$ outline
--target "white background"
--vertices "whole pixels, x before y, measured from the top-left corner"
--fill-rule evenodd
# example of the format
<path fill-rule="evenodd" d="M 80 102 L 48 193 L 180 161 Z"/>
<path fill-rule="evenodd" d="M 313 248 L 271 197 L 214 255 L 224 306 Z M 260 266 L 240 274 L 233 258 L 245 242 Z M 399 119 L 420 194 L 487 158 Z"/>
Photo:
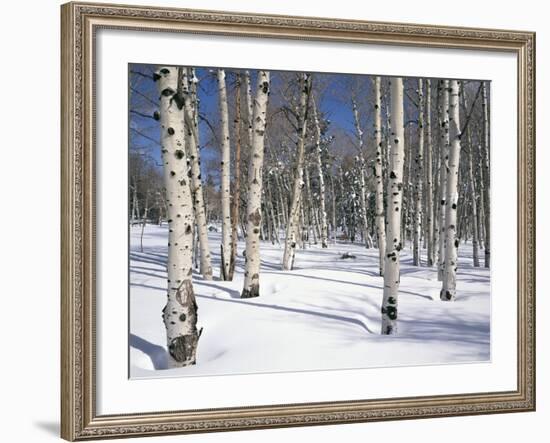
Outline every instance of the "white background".
<path fill-rule="evenodd" d="M 0 220 L 2 266 L 0 319 L 0 382 L 3 441 L 54 441 L 58 432 L 59 408 L 59 161 L 59 6 L 58 1 L 42 0 L 22 2 L 4 7 L 1 22 L 2 61 L 0 102 L 2 149 L 0 184 L 2 208 Z M 548 391 L 550 385 L 545 376 L 550 370 L 548 353 L 540 352 L 548 348 L 549 326 L 540 320 L 550 304 L 542 289 L 544 270 L 550 263 L 543 260 L 542 251 L 548 246 L 548 234 L 540 228 L 538 235 L 539 269 L 538 331 L 538 413 L 424 420 L 202 435 L 186 437 L 187 442 L 277 441 L 281 439 L 330 441 L 338 438 L 353 442 L 391 437 L 415 442 L 481 440 L 515 441 L 527 438 L 540 441 L 536 436 L 548 427 L 545 419 L 550 411 Z M 542 80 L 550 75 L 547 58 L 550 36 L 542 3 L 529 0 L 522 1 L 520 9 L 499 7 L 475 1 L 461 1 L 459 9 L 443 8 L 440 1 L 407 2 L 402 0 L 359 7 L 357 1 L 340 0 L 336 2 L 316 1 L 312 10 L 306 2 L 286 0 L 256 2 L 211 0 L 157 1 L 161 5 L 349 18 L 533 30 L 538 32 L 538 122 L 549 121 L 550 114 L 542 101 L 548 96 L 548 88 Z M 543 168 L 550 159 L 541 142 L 538 157 L 538 219 L 542 224 L 549 208 L 543 202 L 545 191 L 550 185 Z M 182 437 L 164 437 L 146 441 L 175 441 Z M 543 125 L 539 124 L 538 140 L 542 140 Z"/>

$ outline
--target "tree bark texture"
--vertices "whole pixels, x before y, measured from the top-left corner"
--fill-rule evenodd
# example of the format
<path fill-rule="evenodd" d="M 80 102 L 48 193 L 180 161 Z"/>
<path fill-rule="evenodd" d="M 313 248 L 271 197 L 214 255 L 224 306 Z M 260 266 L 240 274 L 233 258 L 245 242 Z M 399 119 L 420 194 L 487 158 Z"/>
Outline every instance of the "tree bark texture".
<path fill-rule="evenodd" d="M 302 192 L 304 185 L 304 173 L 305 141 L 307 129 L 307 120 L 311 83 L 311 74 L 303 73 L 300 79 L 300 87 L 301 91 L 300 98 L 300 112 L 298 124 L 298 137 L 296 157 L 296 163 L 293 188 L 289 215 L 289 219 L 286 230 L 285 243 L 282 266 L 283 270 L 291 270 L 293 266 L 299 233 L 300 212 Z"/>
<path fill-rule="evenodd" d="M 178 67 L 161 67 L 155 74 L 160 97 L 159 114 L 160 121 L 164 185 L 166 191 L 167 213 L 169 230 L 167 271 L 168 277 L 167 303 L 162 314 L 167 336 L 168 366 L 173 368 L 195 364 L 197 347 L 200 334 L 197 328 L 197 309 L 192 282 L 192 247 L 194 222 L 192 196 L 188 178 L 187 158 L 185 151 L 185 128 L 183 112 L 176 97 L 178 93 Z"/>
<path fill-rule="evenodd" d="M 385 335 L 397 334 L 398 302 L 398 296 L 400 277 L 400 269 L 399 260 L 402 247 L 401 238 L 401 216 L 402 208 L 403 186 L 404 141 L 403 78 L 391 78 L 391 147 L 389 163 L 389 186 L 387 196 L 387 208 L 388 216 L 387 233 L 388 239 L 386 248 L 383 295 L 381 312 L 382 316 L 382 324 L 381 333 Z"/>
<path fill-rule="evenodd" d="M 221 193 L 222 227 L 221 259 L 220 276 L 221 280 L 228 280 L 231 257 L 231 238 L 232 234 L 231 215 L 231 199 L 230 184 L 231 180 L 230 173 L 230 140 L 228 103 L 227 105 L 226 75 L 224 69 L 218 69 L 217 73 L 219 100 L 219 106 L 221 129 Z"/>
<path fill-rule="evenodd" d="M 248 172 L 247 226 L 245 260 L 245 273 L 244 286 L 240 298 L 248 298 L 260 296 L 260 230 L 262 222 L 262 209 L 261 205 L 262 187 L 262 177 L 264 150 L 264 141 L 270 81 L 270 71 L 259 71 L 253 108 L 252 149 L 250 153 L 250 162 Z"/>
<path fill-rule="evenodd" d="M 446 193 L 445 230 L 446 239 L 444 277 L 440 296 L 441 300 L 448 301 L 454 300 L 456 295 L 456 276 L 458 264 L 458 251 L 459 241 L 457 235 L 458 180 L 461 143 L 460 121 L 459 114 L 459 85 L 457 80 L 451 80 L 449 86 L 449 136 L 451 143 L 449 151 Z"/>

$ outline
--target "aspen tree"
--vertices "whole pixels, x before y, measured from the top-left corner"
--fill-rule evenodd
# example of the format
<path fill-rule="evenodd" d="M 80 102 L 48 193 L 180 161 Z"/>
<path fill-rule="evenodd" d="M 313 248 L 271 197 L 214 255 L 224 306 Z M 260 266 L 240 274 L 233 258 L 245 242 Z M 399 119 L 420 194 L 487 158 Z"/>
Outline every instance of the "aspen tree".
<path fill-rule="evenodd" d="M 205 280 L 212 280 L 212 272 L 211 259 L 208 241 L 207 221 L 201 176 L 198 140 L 198 115 L 196 96 L 190 88 L 190 83 L 196 83 L 196 78 L 192 71 L 187 68 L 180 68 L 180 77 L 178 86 L 180 89 L 186 129 L 186 148 L 190 166 L 189 170 L 191 182 L 191 188 L 194 199 L 194 208 L 199 240 L 200 258 L 200 271 Z"/>
<path fill-rule="evenodd" d="M 471 209 L 472 231 L 472 243 L 473 267 L 479 267 L 479 253 L 478 251 L 479 243 L 478 239 L 479 237 L 477 221 L 477 217 L 478 207 L 477 209 L 476 187 L 474 177 L 473 159 L 472 150 L 473 149 L 472 142 L 472 138 L 470 126 L 468 126 L 466 130 L 467 150 L 467 160 L 469 188 L 470 192 Z M 464 92 L 461 96 L 464 109 L 467 110 L 466 94 Z"/>
<path fill-rule="evenodd" d="M 364 143 L 363 131 L 361 127 L 357 105 L 355 99 L 352 99 L 352 109 L 354 117 L 354 123 L 356 131 L 356 136 L 358 143 L 358 147 L 360 162 L 359 174 L 360 192 L 361 217 L 362 225 L 362 233 L 366 248 L 370 248 L 370 237 L 368 231 L 367 204 L 367 196 L 365 174 Z"/>
<path fill-rule="evenodd" d="M 391 146 L 389 162 L 389 184 L 387 196 L 387 233 L 388 239 L 386 248 L 383 296 L 381 312 L 382 316 L 382 324 L 381 333 L 385 335 L 397 334 L 398 302 L 398 296 L 400 277 L 400 269 L 399 260 L 402 247 L 401 238 L 401 220 L 403 189 L 404 137 L 403 86 L 403 78 L 392 78 L 390 82 L 391 102 Z"/>
<path fill-rule="evenodd" d="M 423 171 L 424 131 L 424 103 L 423 80 L 418 78 L 418 143 L 415 162 L 415 202 L 413 226 L 413 263 L 416 267 L 421 265 L 420 248 L 421 226 L 422 220 L 422 203 L 423 181 Z"/>
<path fill-rule="evenodd" d="M 438 273 L 438 280 L 442 281 L 444 275 L 446 238 L 445 231 L 446 225 L 445 221 L 446 211 L 446 191 L 448 164 L 449 138 L 449 80 L 440 80 L 440 107 L 439 111 L 440 125 L 440 159 L 439 182 L 439 193 L 440 205 L 439 218 Z"/>
<path fill-rule="evenodd" d="M 230 201 L 231 203 L 230 182 L 230 143 L 228 106 L 227 104 L 226 75 L 224 69 L 218 69 L 217 73 L 219 100 L 219 108 L 221 123 L 221 189 L 222 229 L 221 257 L 220 278 L 223 280 L 229 280 L 229 270 L 231 258 L 231 234 L 232 234 Z"/>
<path fill-rule="evenodd" d="M 427 241 L 427 264 L 429 267 L 433 266 L 435 259 L 434 225 L 433 174 L 433 147 L 431 123 L 431 79 L 426 79 L 426 138 L 426 154 L 425 158 L 426 166 L 426 190 L 427 206 L 426 211 L 427 215 L 426 219 L 426 230 L 425 234 Z"/>
<path fill-rule="evenodd" d="M 490 267 L 490 182 L 490 171 L 489 167 L 490 149 L 489 116 L 489 107 L 486 81 L 482 82 L 482 83 L 482 98 L 483 120 L 483 136 L 482 151 L 483 173 L 483 200 L 484 198 L 485 232 L 484 240 L 485 246 L 485 261 L 484 265 L 486 269 Z"/>
<path fill-rule="evenodd" d="M 376 188 L 375 194 L 376 220 L 375 219 L 378 248 L 379 250 L 379 272 L 382 277 L 384 273 L 386 241 L 384 206 L 384 188 L 382 168 L 383 157 L 382 152 L 381 104 L 381 80 L 378 75 L 374 80 L 375 93 L 374 112 L 374 135 L 376 146 L 376 157 L 374 167 L 375 184 Z"/>
<path fill-rule="evenodd" d="M 459 113 L 459 85 L 457 80 L 451 80 L 449 90 L 449 137 L 451 141 L 448 158 L 448 168 L 446 190 L 446 194 L 445 233 L 446 237 L 445 258 L 445 263 L 442 289 L 440 295 L 441 300 L 448 301 L 454 300 L 456 295 L 456 275 L 458 263 L 458 251 L 459 241 L 457 235 L 458 181 L 461 141 L 460 142 L 461 135 Z"/>
<path fill-rule="evenodd" d="M 300 114 L 298 120 L 298 137 L 296 159 L 296 166 L 291 201 L 290 209 L 286 231 L 284 252 L 282 266 L 283 270 L 291 270 L 294 262 L 296 247 L 298 241 L 302 191 L 304 184 L 304 173 L 305 141 L 307 129 L 307 118 L 311 85 L 311 74 L 303 73 L 300 78 L 300 87 L 301 91 L 300 98 Z"/>
<path fill-rule="evenodd" d="M 245 273 L 244 286 L 240 298 L 252 298 L 260 295 L 259 277 L 260 269 L 260 230 L 262 223 L 261 207 L 262 185 L 262 175 L 264 151 L 264 141 L 270 81 L 270 71 L 258 71 L 256 94 L 253 107 L 252 147 L 248 172 L 247 220 L 245 263 Z"/>
<path fill-rule="evenodd" d="M 236 112 L 234 124 L 235 124 L 235 153 L 234 176 L 234 187 L 231 210 L 231 244 L 229 268 L 227 278 L 228 280 L 232 280 L 234 275 L 237 251 L 237 242 L 238 238 L 237 227 L 239 218 L 240 198 L 240 189 L 241 185 L 240 176 L 241 166 L 240 168 L 241 158 L 241 85 L 242 81 L 241 74 L 237 74 L 236 79 L 235 106 Z"/>
<path fill-rule="evenodd" d="M 159 114 L 161 137 L 164 186 L 166 190 L 167 213 L 169 230 L 167 271 L 168 279 L 167 303 L 162 314 L 167 334 L 168 366 L 172 368 L 195 364 L 197 347 L 200 333 L 197 329 L 197 308 L 192 281 L 192 245 L 194 221 L 192 197 L 188 179 L 185 140 L 184 116 L 181 107 L 181 102 L 178 98 L 178 67 L 162 67 L 154 74 L 160 96 Z"/>
<path fill-rule="evenodd" d="M 313 115 L 315 127 L 315 149 L 317 172 L 320 196 L 319 196 L 321 223 L 321 242 L 322 248 L 328 248 L 328 236 L 327 215 L 325 197 L 326 199 L 325 185 L 322 161 L 321 138 L 321 132 L 316 103 L 313 100 Z"/>

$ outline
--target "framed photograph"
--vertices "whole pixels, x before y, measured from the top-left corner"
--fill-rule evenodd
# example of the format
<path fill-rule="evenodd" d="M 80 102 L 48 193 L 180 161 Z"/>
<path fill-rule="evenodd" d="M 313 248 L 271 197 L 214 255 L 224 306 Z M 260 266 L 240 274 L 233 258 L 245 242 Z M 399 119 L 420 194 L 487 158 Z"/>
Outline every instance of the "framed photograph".
<path fill-rule="evenodd" d="M 527 411 L 535 410 L 535 34 L 528 32 L 83 3 L 63 4 L 62 13 L 62 438 L 76 440 Z"/>

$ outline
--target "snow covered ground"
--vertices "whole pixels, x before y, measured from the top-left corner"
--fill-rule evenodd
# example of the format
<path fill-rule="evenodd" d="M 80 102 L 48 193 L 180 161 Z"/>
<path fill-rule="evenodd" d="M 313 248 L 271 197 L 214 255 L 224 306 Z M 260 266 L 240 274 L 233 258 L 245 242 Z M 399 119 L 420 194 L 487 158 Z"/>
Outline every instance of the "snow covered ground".
<path fill-rule="evenodd" d="M 204 328 L 199 343 L 196 366 L 178 369 L 166 369 L 165 329 L 161 318 L 166 296 L 167 227 L 146 226 L 144 238 L 144 252 L 140 252 L 140 227 L 131 227 L 130 268 L 130 377 L 179 376 L 360 368 L 486 361 L 490 359 L 490 270 L 471 267 L 471 245 L 460 245 L 457 296 L 456 302 L 440 302 L 436 268 L 412 267 L 412 252 L 408 247 L 402 251 L 399 299 L 399 336 L 383 336 L 379 334 L 383 279 L 378 276 L 378 250 L 368 250 L 359 244 L 337 243 L 326 249 L 315 246 L 297 250 L 294 271 L 282 271 L 280 265 L 284 247 L 266 242 L 262 244 L 261 296 L 257 298 L 241 300 L 240 295 L 243 286 L 244 242 L 239 243 L 239 254 L 234 282 L 204 281 L 197 272 L 194 276 L 194 287 L 199 308 L 199 326 Z M 209 233 L 215 277 L 219 275 L 220 233 Z M 341 259 L 344 251 L 354 255 L 356 259 Z"/>

